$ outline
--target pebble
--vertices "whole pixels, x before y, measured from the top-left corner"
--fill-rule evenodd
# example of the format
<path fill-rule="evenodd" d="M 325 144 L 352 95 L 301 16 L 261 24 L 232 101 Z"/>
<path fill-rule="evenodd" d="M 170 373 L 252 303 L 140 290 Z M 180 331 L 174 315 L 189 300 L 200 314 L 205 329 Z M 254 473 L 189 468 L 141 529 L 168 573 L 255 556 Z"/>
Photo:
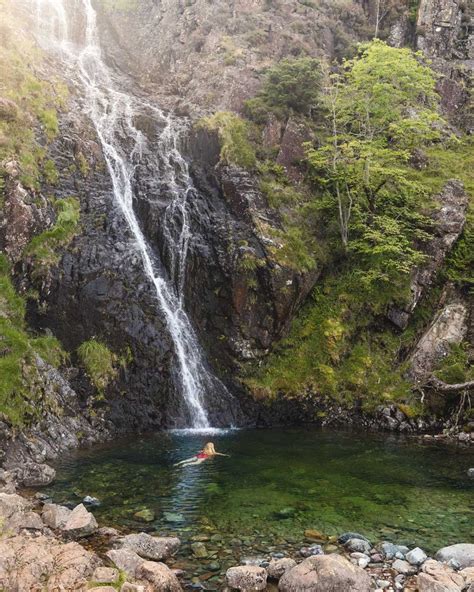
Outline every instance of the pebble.
<path fill-rule="evenodd" d="M 390 581 L 386 580 L 376 580 L 376 584 L 378 588 L 383 590 L 384 589 L 389 587 L 390 585 Z"/>
<path fill-rule="evenodd" d="M 407 575 L 413 575 L 417 572 L 416 568 L 408 563 L 407 561 L 399 559 L 397 559 L 392 563 L 392 568 L 400 574 Z"/>

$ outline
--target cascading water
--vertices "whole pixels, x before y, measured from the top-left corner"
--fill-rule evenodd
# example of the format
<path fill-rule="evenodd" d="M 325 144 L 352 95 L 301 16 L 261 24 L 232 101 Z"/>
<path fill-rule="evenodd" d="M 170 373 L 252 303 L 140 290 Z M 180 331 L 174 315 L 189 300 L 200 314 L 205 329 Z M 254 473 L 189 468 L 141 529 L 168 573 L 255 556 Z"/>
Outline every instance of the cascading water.
<path fill-rule="evenodd" d="M 122 91 L 115 75 L 104 62 L 98 36 L 96 14 L 90 0 L 32 0 L 36 6 L 39 40 L 49 48 L 57 51 L 67 63 L 75 69 L 86 96 L 89 115 L 95 126 L 112 181 L 114 198 L 132 234 L 146 274 L 152 284 L 174 346 L 179 385 L 187 410 L 189 427 L 200 429 L 208 428 L 210 423 L 205 404 L 207 392 L 218 390 L 225 396 L 229 396 L 227 389 L 207 368 L 197 337 L 183 306 L 186 258 L 190 236 L 187 202 L 193 190 L 187 164 L 177 147 L 182 126 L 159 109 Z M 162 124 L 155 165 L 162 175 L 161 181 L 172 199 L 164 214 L 163 225 L 171 279 L 159 267 L 142 230 L 133 206 L 134 191 L 134 176 L 147 146 L 147 139 L 134 123 L 134 117 L 145 109 L 151 113 L 154 119 Z M 71 36 L 73 17 L 84 23 L 83 42 L 75 43 Z M 176 232 L 176 219 L 180 223 Z"/>

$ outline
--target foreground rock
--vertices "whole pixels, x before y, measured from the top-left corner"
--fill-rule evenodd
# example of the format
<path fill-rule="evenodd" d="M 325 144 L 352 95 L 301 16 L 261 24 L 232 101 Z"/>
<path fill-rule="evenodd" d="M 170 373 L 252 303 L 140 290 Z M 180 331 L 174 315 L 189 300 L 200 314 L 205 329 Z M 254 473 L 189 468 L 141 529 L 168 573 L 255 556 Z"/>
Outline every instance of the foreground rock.
<path fill-rule="evenodd" d="M 116 550 L 111 550 L 106 553 L 106 556 L 116 565 L 118 569 L 125 572 L 129 577 L 135 578 L 137 573 L 138 567 L 145 561 L 136 553 L 128 549 L 120 549 Z"/>
<path fill-rule="evenodd" d="M 474 544 L 463 543 L 441 548 L 436 554 L 434 558 L 441 562 L 446 563 L 452 560 L 456 561 L 461 569 L 470 567 L 474 567 Z"/>
<path fill-rule="evenodd" d="M 306 590 L 313 592 L 370 592 L 371 578 L 360 568 L 352 564 L 346 559 L 338 555 L 321 555 L 306 559 L 300 564 L 285 573 L 279 583 L 279 589 L 283 592 L 301 592 Z"/>
<path fill-rule="evenodd" d="M 55 504 L 44 504 L 42 512 L 42 518 L 44 523 L 48 526 L 53 529 L 62 529 L 66 524 L 72 512 L 69 508 Z"/>
<path fill-rule="evenodd" d="M 464 585 L 464 578 L 448 566 L 433 560 L 427 560 L 423 566 L 422 571 L 417 578 L 417 583 L 419 592 L 461 592 Z"/>
<path fill-rule="evenodd" d="M 142 532 L 142 533 L 126 535 L 119 542 L 120 547 L 126 549 L 133 551 L 143 558 L 158 561 L 168 558 L 179 550 L 180 540 L 175 537 L 154 537 Z"/>
<path fill-rule="evenodd" d="M 72 538 L 83 538 L 92 535 L 98 528 L 98 524 L 94 516 L 87 510 L 82 503 L 74 508 L 62 530 L 64 534 Z"/>
<path fill-rule="evenodd" d="M 175 574 L 163 563 L 158 563 L 150 561 L 144 561 L 137 569 L 137 577 L 148 582 L 153 586 L 152 590 L 158 592 L 182 592 L 181 586 Z"/>
<path fill-rule="evenodd" d="M 271 561 L 267 568 L 268 576 L 273 579 L 277 580 L 281 578 L 285 572 L 291 569 L 296 566 L 296 561 L 290 558 L 284 558 L 280 559 Z"/>
<path fill-rule="evenodd" d="M 65 544 L 54 538 L 41 535 L 35 538 L 24 536 L 16 536 L 0 542 L 0 589 L 18 592 L 29 592 L 43 589 L 41 582 L 48 582 L 48 590 L 59 590 L 70 591 L 83 589 L 101 560 L 96 555 L 86 550 L 77 543 L 73 542 Z"/>
<path fill-rule="evenodd" d="M 265 569 L 257 566 L 246 565 L 244 566 L 233 567 L 227 570 L 226 575 L 227 584 L 232 588 L 243 591 L 252 591 L 265 590 L 267 583 L 267 573 Z"/>

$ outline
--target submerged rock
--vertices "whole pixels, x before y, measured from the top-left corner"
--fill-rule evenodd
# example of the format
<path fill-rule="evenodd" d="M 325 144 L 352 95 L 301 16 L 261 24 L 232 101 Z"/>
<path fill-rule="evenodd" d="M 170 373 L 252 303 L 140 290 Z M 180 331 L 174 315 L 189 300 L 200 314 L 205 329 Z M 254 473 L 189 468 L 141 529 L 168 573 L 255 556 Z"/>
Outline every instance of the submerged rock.
<path fill-rule="evenodd" d="M 239 566 L 228 569 L 226 573 L 226 583 L 232 588 L 246 592 L 262 590 L 265 590 L 267 583 L 267 573 L 264 568 L 256 566 Z"/>
<path fill-rule="evenodd" d="M 343 534 L 338 537 L 337 542 L 343 545 L 347 543 L 350 539 L 359 539 L 365 541 L 369 543 L 369 540 L 364 536 L 358 533 L 354 532 L 348 532 Z"/>
<path fill-rule="evenodd" d="M 322 592 L 370 592 L 371 580 L 365 571 L 351 563 L 343 557 L 338 555 L 323 555 L 325 556 L 310 557 L 283 575 L 279 583 L 279 590 L 283 592 L 300 592 L 304 590 Z"/>
<path fill-rule="evenodd" d="M 155 518 L 155 513 L 151 510 L 147 508 L 144 509 L 139 511 L 134 514 L 134 518 L 144 522 L 151 522 L 156 519 Z"/>

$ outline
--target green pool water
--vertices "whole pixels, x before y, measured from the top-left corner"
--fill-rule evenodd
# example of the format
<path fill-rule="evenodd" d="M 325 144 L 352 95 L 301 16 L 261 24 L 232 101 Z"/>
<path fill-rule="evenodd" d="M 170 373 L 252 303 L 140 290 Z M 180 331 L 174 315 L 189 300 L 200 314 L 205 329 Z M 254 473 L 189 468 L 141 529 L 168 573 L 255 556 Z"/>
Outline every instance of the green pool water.
<path fill-rule="evenodd" d="M 316 529 L 331 536 L 354 529 L 374 540 L 384 539 L 409 545 L 418 545 L 429 551 L 457 542 L 472 542 L 474 522 L 474 482 L 467 477 L 467 469 L 474 465 L 473 453 L 466 449 L 393 436 L 311 429 L 234 430 L 209 436 L 186 433 L 167 433 L 118 441 L 89 451 L 78 452 L 65 456 L 57 466 L 58 479 L 47 491 L 57 503 L 77 504 L 85 495 L 97 497 L 102 504 L 92 510 L 101 523 L 126 529 L 143 529 L 165 533 L 177 533 L 186 541 L 202 538 L 223 548 L 242 543 L 248 553 L 262 551 L 269 545 L 276 549 L 280 545 L 303 545 L 305 529 Z M 174 463 L 191 456 L 209 440 L 215 441 L 217 450 L 230 454 L 230 458 L 219 458 L 186 468 L 174 467 Z M 157 516 L 152 522 L 142 523 L 133 514 L 145 508 L 150 510 Z"/>

